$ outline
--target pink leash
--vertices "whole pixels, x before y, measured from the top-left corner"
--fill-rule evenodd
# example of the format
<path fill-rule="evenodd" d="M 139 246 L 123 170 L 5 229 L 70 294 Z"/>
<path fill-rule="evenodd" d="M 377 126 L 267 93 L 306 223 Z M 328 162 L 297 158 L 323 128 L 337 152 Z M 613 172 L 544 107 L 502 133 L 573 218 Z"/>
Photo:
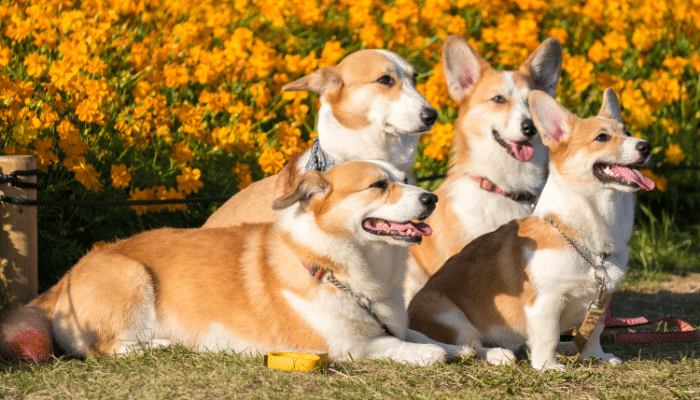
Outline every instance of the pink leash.
<path fill-rule="evenodd" d="M 601 341 L 608 343 L 668 343 L 700 341 L 700 332 L 692 327 L 692 325 L 685 321 L 675 317 L 654 318 L 650 320 L 644 317 L 630 318 L 613 318 L 611 310 L 609 306 L 606 311 L 605 322 L 605 329 L 624 328 L 648 325 L 660 322 L 665 322 L 680 330 L 677 332 L 632 332 L 622 333 L 604 332 L 601 336 Z"/>

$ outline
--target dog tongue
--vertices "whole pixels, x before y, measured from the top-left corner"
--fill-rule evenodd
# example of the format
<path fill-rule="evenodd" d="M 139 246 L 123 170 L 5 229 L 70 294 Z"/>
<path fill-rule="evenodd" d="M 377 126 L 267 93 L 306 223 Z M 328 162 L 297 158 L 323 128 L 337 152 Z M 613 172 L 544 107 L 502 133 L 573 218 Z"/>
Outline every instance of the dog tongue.
<path fill-rule="evenodd" d="M 521 162 L 527 162 L 531 160 L 534 154 L 534 148 L 532 144 L 526 141 L 518 142 L 508 141 L 511 150 L 516 159 Z"/>
<path fill-rule="evenodd" d="M 611 165 L 610 168 L 613 175 L 621 178 L 627 181 L 636 183 L 640 188 L 646 191 L 654 190 L 655 184 L 653 180 L 645 176 L 638 170 L 623 166 L 619 165 Z"/>

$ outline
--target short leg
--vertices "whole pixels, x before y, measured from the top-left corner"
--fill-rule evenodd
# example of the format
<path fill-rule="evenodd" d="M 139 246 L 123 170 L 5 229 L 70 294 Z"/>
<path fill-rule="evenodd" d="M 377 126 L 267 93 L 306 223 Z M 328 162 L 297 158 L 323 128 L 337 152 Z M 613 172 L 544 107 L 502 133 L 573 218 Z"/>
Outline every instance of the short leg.
<path fill-rule="evenodd" d="M 594 357 L 599 358 L 604 362 L 608 363 L 615 366 L 622 364 L 622 360 L 609 353 L 605 353 L 602 348 L 600 342 L 600 336 L 604 328 L 604 323 L 602 318 L 601 318 L 591 334 L 591 336 L 581 352 L 580 358 L 584 360 L 589 360 Z"/>
<path fill-rule="evenodd" d="M 391 336 L 383 336 L 372 339 L 361 348 L 356 351 L 350 351 L 350 353 L 361 354 L 364 358 L 377 359 L 390 359 L 398 362 L 412 364 L 420 366 L 427 366 L 445 362 L 447 358 L 447 352 L 439 346 L 434 344 L 428 344 L 410 343 Z"/>
<path fill-rule="evenodd" d="M 560 336 L 559 320 L 561 312 L 558 305 L 558 299 L 541 297 L 530 307 L 526 307 L 525 311 L 527 326 L 528 346 L 530 350 L 530 354 L 531 364 L 533 368 L 540 371 L 553 369 L 562 371 L 565 370 L 565 366 L 557 361 L 555 352 Z"/>

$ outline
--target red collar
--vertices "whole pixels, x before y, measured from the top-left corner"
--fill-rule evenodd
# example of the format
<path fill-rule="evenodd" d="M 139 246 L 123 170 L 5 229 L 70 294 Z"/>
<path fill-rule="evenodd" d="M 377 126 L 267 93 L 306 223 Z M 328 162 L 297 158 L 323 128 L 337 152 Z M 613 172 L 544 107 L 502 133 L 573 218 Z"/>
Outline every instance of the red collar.
<path fill-rule="evenodd" d="M 528 192 L 512 193 L 506 192 L 491 181 L 486 178 L 477 176 L 469 176 L 478 183 L 482 189 L 502 195 L 512 199 L 516 201 L 528 201 L 534 203 L 537 197 L 537 196 Z"/>
<path fill-rule="evenodd" d="M 305 269 L 313 276 L 318 280 L 320 281 L 325 274 L 326 270 L 318 266 L 308 264 L 304 262 L 301 262 Z"/>

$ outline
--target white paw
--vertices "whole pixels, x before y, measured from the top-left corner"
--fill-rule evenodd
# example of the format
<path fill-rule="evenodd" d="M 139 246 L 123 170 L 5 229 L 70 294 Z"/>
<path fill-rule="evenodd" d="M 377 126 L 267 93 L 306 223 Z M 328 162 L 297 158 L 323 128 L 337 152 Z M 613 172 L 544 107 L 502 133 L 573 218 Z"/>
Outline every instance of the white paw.
<path fill-rule="evenodd" d="M 396 360 L 420 366 L 427 366 L 445 362 L 448 355 L 446 351 L 439 346 L 430 344 L 421 344 L 417 350 L 420 350 L 412 352 L 411 356 L 401 359 Z"/>
<path fill-rule="evenodd" d="M 486 351 L 486 359 L 490 364 L 499 366 L 502 365 L 506 365 L 514 363 L 516 360 L 515 354 L 510 350 L 502 348 L 491 348 Z"/>
<path fill-rule="evenodd" d="M 469 357 L 471 357 L 475 355 L 475 351 L 472 347 L 467 345 L 462 345 L 464 346 L 458 346 L 460 347 L 458 351 L 457 352 L 458 357 L 464 358 Z"/>
<path fill-rule="evenodd" d="M 610 365 L 615 366 L 621 365 L 624 362 L 619 358 L 614 356 L 613 354 L 609 353 L 604 353 L 596 355 L 593 357 L 599 358 L 602 362 L 607 363 Z M 591 357 L 582 357 L 582 359 L 586 361 L 591 359 Z"/>
<path fill-rule="evenodd" d="M 557 371 L 565 371 L 566 367 L 562 364 L 554 360 L 552 361 L 540 362 L 532 361 L 531 364 L 534 369 L 538 371 L 554 370 Z"/>

